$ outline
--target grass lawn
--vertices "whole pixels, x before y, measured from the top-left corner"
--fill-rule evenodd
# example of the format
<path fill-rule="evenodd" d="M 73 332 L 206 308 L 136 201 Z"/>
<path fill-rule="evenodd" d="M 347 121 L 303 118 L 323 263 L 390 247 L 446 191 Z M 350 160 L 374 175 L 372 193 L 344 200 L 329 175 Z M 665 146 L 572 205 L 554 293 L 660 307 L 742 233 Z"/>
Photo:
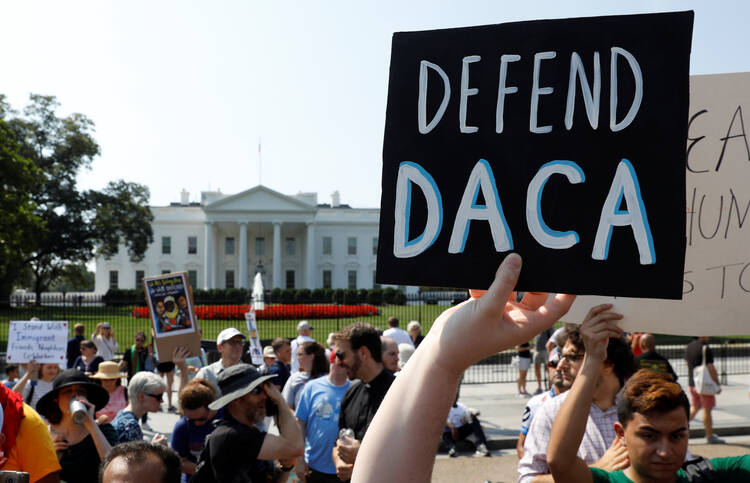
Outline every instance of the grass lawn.
<path fill-rule="evenodd" d="M 72 329 L 75 324 L 82 323 L 86 326 L 85 335 L 89 337 L 99 322 L 107 321 L 111 323 L 115 337 L 120 345 L 120 353 L 132 342 L 136 331 L 150 331 L 148 319 L 132 317 L 132 307 L 44 307 L 13 308 L 0 310 L 0 351 L 4 351 L 6 347 L 10 320 L 28 320 L 33 317 L 37 317 L 41 320 L 67 320 L 70 324 L 72 338 Z M 310 323 L 315 328 L 311 336 L 324 345 L 328 334 L 357 321 L 367 322 L 378 328 L 387 328 L 387 320 L 391 315 L 399 318 L 404 329 L 410 320 L 419 320 L 422 325 L 422 333 L 426 334 L 436 317 L 450 306 L 444 305 L 391 305 L 379 307 L 380 315 L 353 318 L 325 319 L 310 319 Z M 269 320 L 259 319 L 258 324 L 260 340 L 268 340 L 278 337 L 292 338 L 297 336 L 296 326 L 300 319 L 278 320 Z M 215 340 L 220 331 L 229 327 L 236 327 L 246 334 L 245 322 L 244 320 L 199 320 L 198 326 L 203 330 L 203 339 Z"/>

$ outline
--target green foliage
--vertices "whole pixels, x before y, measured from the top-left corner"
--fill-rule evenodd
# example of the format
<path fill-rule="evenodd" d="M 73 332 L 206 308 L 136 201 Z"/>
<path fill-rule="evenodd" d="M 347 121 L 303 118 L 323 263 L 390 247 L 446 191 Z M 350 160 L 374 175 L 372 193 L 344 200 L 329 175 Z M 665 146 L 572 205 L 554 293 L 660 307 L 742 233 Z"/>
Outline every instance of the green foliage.
<path fill-rule="evenodd" d="M 368 292 L 367 303 L 373 305 L 383 305 L 383 293 L 382 289 L 374 288 Z"/>
<path fill-rule="evenodd" d="M 55 97 L 32 94 L 21 115 L 12 110 L 0 95 L 0 119 L 6 119 L 0 129 L 0 159 L 3 176 L 3 202 L 0 206 L 0 219 L 15 226 L 15 244 L 5 244 L 9 236 L 0 228 L 1 259 L 14 261 L 17 266 L 0 266 L 0 301 L 10 285 L 25 274 L 18 267 L 27 267 L 39 302 L 41 292 L 49 289 L 52 282 L 65 275 L 68 266 L 86 262 L 92 258 L 97 247 L 102 256 L 114 255 L 120 242 L 126 244 L 131 261 L 140 261 L 153 238 L 151 227 L 152 216 L 147 206 L 149 195 L 147 188 L 123 181 L 112 181 L 103 191 L 78 191 L 75 181 L 80 170 L 88 168 L 100 151 L 93 134 L 95 124 L 84 115 L 75 113 L 61 118 L 56 114 L 59 104 Z M 11 193 L 6 203 L 5 193 Z"/>
<path fill-rule="evenodd" d="M 89 291 L 93 292 L 95 285 L 95 274 L 89 271 L 84 264 L 70 264 L 63 267 L 61 276 L 52 282 L 49 287 L 51 291 L 64 292 L 72 292 Z"/>
<path fill-rule="evenodd" d="M 301 304 L 310 303 L 312 300 L 311 291 L 308 289 L 300 289 L 296 291 L 295 298 L 295 302 Z"/>
<path fill-rule="evenodd" d="M 358 302 L 358 294 L 357 290 L 353 289 L 347 289 L 344 294 L 344 302 L 342 303 L 349 305 L 357 304 Z"/>

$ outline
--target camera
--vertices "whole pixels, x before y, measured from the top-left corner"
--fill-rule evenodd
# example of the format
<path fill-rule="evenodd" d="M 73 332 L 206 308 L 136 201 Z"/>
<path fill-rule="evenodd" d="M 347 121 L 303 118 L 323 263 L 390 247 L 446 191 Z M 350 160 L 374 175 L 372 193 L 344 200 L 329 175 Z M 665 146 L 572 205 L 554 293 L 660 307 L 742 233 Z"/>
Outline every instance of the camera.
<path fill-rule="evenodd" d="M 24 472 L 10 471 L 0 471 L 0 483 L 29 483 L 29 473 Z"/>

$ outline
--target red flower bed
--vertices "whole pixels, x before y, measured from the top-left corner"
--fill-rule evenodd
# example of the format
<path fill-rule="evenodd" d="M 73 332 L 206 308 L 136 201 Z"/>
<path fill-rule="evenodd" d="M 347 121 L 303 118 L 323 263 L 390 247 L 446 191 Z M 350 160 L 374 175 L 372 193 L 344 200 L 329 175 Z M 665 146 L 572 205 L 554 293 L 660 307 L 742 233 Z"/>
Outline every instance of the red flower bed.
<path fill-rule="evenodd" d="M 264 310 L 256 310 L 256 319 L 308 319 L 360 317 L 377 315 L 379 311 L 377 307 L 370 305 L 320 305 L 291 304 L 287 305 L 266 305 Z M 196 314 L 199 320 L 244 320 L 244 314 L 250 310 L 250 305 L 200 305 L 195 307 Z M 135 307 L 132 312 L 134 318 L 149 318 L 149 312 L 147 307 Z"/>

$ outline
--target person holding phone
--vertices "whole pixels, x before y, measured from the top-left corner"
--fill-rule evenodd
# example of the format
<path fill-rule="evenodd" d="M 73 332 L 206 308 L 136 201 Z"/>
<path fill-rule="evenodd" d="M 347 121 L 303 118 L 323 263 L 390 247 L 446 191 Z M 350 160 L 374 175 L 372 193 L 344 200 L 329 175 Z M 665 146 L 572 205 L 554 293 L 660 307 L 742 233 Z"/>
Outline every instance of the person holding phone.
<path fill-rule="evenodd" d="M 266 382 L 275 375 L 262 376 L 249 364 L 237 364 L 222 371 L 218 378 L 218 383 L 222 396 L 207 406 L 211 410 L 216 411 L 225 407 L 225 418 L 210 435 L 200 456 L 195 475 L 191 481 L 195 483 L 219 481 L 277 481 L 276 476 L 293 471 L 296 458 L 304 454 L 304 438 L 293 413 L 275 385 Z M 279 436 L 268 434 L 254 426 L 272 413 L 276 413 Z M 281 468 L 275 467 L 274 460 L 281 460 Z"/>

